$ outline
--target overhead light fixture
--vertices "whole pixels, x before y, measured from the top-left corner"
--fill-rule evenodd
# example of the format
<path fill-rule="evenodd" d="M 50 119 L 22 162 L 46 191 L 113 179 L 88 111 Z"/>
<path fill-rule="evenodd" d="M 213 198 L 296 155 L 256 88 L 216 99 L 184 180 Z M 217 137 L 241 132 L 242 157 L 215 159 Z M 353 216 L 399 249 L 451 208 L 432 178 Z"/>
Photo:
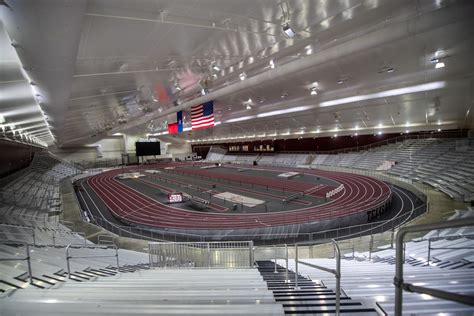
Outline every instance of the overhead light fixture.
<path fill-rule="evenodd" d="M 436 69 L 444 68 L 445 67 L 445 63 L 440 61 L 438 61 L 435 66 L 435 70 Z"/>
<path fill-rule="evenodd" d="M 243 121 L 248 120 L 255 118 L 255 116 L 243 116 L 245 117 L 241 117 L 227 120 L 223 123 L 230 123 Z"/>
<path fill-rule="evenodd" d="M 282 98 L 286 98 L 288 95 L 288 93 L 287 92 L 283 92 L 280 97 Z"/>
<path fill-rule="evenodd" d="M 252 108 L 250 104 L 246 104 L 246 109 L 249 110 Z"/>
<path fill-rule="evenodd" d="M 378 135 L 382 135 L 382 131 L 380 131 L 379 130 Z"/>
<path fill-rule="evenodd" d="M 241 73 L 240 75 L 239 73 L 239 77 L 241 81 L 242 81 L 246 79 L 246 74 L 245 73 Z"/>
<path fill-rule="evenodd" d="M 273 60 L 272 58 L 269 62 L 270 68 L 273 69 L 275 68 L 275 65 Z"/>
<path fill-rule="evenodd" d="M 311 106 L 299 106 L 297 107 L 296 107 L 280 110 L 271 111 L 263 113 L 258 114 L 257 117 L 259 118 L 273 116 L 278 115 L 291 113 L 303 111 L 310 109 L 311 109 Z"/>
<path fill-rule="evenodd" d="M 318 93 L 316 89 L 317 88 L 312 87 L 314 88 L 311 88 L 310 96 L 311 95 L 317 95 Z"/>
<path fill-rule="evenodd" d="M 394 72 L 394 68 L 390 67 L 389 68 L 388 67 L 386 71 L 388 72 L 386 73 L 390 73 Z"/>
<path fill-rule="evenodd" d="M 440 130 L 442 129 L 437 129 L 438 132 L 442 131 Z"/>
<path fill-rule="evenodd" d="M 374 93 L 349 97 L 327 101 L 320 103 L 321 107 L 333 106 L 343 104 L 380 98 L 395 96 L 406 94 L 413 93 L 428 91 L 440 89 L 445 87 L 446 85 L 445 81 L 439 81 L 423 84 L 395 89 Z"/>
<path fill-rule="evenodd" d="M 309 45 L 305 47 L 306 51 L 306 53 L 305 51 L 306 55 L 311 55 L 313 51 L 312 52 L 312 47 Z"/>
<path fill-rule="evenodd" d="M 201 90 L 201 94 L 202 96 L 206 95 L 207 92 L 206 89 L 202 88 Z"/>
<path fill-rule="evenodd" d="M 1 113 L 0 116 L 0 124 L 4 123 L 5 121 L 5 119 L 3 115 Z"/>
<path fill-rule="evenodd" d="M 294 30 L 290 27 L 289 23 L 287 23 L 282 27 L 283 31 L 288 38 L 292 38 L 295 37 L 296 34 Z"/>
<path fill-rule="evenodd" d="M 212 69 L 215 71 L 220 71 L 221 70 L 219 66 L 216 66 L 218 65 L 214 63 L 213 65 L 212 63 Z"/>

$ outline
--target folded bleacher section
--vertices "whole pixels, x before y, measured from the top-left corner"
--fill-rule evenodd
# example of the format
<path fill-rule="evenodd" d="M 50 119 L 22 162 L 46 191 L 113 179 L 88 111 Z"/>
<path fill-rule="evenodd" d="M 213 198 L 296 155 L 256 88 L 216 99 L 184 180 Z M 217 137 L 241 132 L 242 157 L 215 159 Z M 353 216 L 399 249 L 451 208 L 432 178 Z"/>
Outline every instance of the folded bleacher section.
<path fill-rule="evenodd" d="M 79 169 L 48 154 L 37 153 L 28 167 L 13 174 L 2 180 L 3 185 L 0 189 L 0 200 L 1 204 L 0 215 L 0 219 L 10 218 L 37 218 L 42 220 L 49 213 L 60 212 L 60 189 L 59 182 L 66 177 L 72 176 L 80 172 Z"/>

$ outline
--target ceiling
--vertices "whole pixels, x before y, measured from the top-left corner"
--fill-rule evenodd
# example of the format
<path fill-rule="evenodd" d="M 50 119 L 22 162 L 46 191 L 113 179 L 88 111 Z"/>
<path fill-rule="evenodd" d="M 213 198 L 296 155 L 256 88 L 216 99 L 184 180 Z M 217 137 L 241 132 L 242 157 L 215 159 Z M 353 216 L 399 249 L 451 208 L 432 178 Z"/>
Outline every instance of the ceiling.
<path fill-rule="evenodd" d="M 8 101 L 0 100 L 0 111 L 10 124 L 46 115 L 40 134 L 48 127 L 52 132 L 37 135 L 49 145 L 72 146 L 89 143 L 119 132 L 164 136 L 168 117 L 178 110 L 184 109 L 185 125 L 189 130 L 189 107 L 214 99 L 217 127 L 165 137 L 169 141 L 194 143 L 237 140 L 243 138 L 285 138 L 294 135 L 307 136 L 462 128 L 473 128 L 474 61 L 471 56 L 474 46 L 474 5 L 473 1 L 413 0 L 343 0 L 339 1 L 315 0 L 283 1 L 279 4 L 272 0 L 157 0 L 153 1 L 107 0 L 52 0 L 18 1 L 6 0 L 0 9 L 3 26 L 0 35 L 1 88 L 15 80 L 19 93 L 7 94 Z M 289 39 L 281 30 L 286 21 L 297 35 Z M 9 115 L 11 107 L 29 115 Z M 446 66 L 436 69 L 435 57 Z M 201 96 L 202 86 L 208 94 Z M 13 101 L 26 94 L 22 101 Z M 217 65 L 219 70 L 212 69 L 211 65 Z M 313 88 L 318 94 L 310 95 Z M 244 72 L 245 80 L 239 78 Z"/>

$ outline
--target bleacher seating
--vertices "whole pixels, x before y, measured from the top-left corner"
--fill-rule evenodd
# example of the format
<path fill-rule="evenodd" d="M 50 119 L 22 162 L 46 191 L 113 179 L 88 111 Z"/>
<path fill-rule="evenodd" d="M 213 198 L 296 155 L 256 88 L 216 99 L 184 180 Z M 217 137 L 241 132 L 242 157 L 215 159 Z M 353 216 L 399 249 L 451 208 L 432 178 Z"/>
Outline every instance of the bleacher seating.
<path fill-rule="evenodd" d="M 105 277 L 96 276 L 89 282 L 66 282 L 41 291 L 35 289 L 17 290 L 10 294 L 7 299 L 0 300 L 0 309 L 5 316 L 12 315 L 69 315 L 149 315 L 153 314 L 176 315 L 284 315 L 282 305 L 276 303 L 271 291 L 267 289 L 267 284 L 255 269 L 194 270 L 176 269 L 156 270 L 139 270 L 133 273 L 121 273 L 115 276 Z"/>
<path fill-rule="evenodd" d="M 422 237 L 407 241 L 405 245 L 405 251 L 404 278 L 413 284 L 420 285 L 446 291 L 473 295 L 474 289 L 471 284 L 474 280 L 474 229 L 470 227 L 460 228 L 429 232 Z M 355 299 L 372 299 L 378 302 L 389 315 L 393 315 L 394 307 L 394 294 L 393 279 L 395 272 L 395 249 L 388 246 L 380 246 L 375 252 L 364 252 L 348 253 L 341 261 L 342 270 L 341 286 L 346 294 Z M 404 294 L 403 315 L 430 315 L 445 312 L 457 315 L 472 315 L 473 307 L 450 301 L 437 299 L 427 295 L 405 292 Z M 298 268 L 300 274 L 307 275 L 314 280 L 322 280 L 324 284 L 330 288 L 335 288 L 335 281 L 334 276 L 325 272 L 300 264 Z M 335 259 L 299 259 L 301 261 L 333 269 L 335 268 Z M 471 217 L 474 217 L 474 209 L 471 208 L 465 211 L 457 211 L 449 220 Z M 428 265 L 428 244 L 431 244 L 430 261 Z M 294 270 L 294 260 L 289 260 L 289 268 Z M 277 260 L 278 264 L 283 264 L 284 260 Z"/>
<path fill-rule="evenodd" d="M 335 154 L 292 154 L 282 153 L 278 154 L 242 155 L 216 155 L 212 154 L 208 155 L 208 161 L 219 161 L 230 163 L 250 164 L 256 159 L 260 165 L 284 166 L 291 167 L 308 167 L 329 166 L 386 172 L 397 177 L 403 177 L 424 182 L 447 194 L 454 199 L 468 202 L 474 200 L 474 142 L 466 140 L 450 139 L 420 138 L 422 139 L 408 139 L 398 142 L 384 145 L 367 150 L 355 152 Z M 457 145 L 460 140 L 463 146 Z"/>
<path fill-rule="evenodd" d="M 15 217 L 28 215 L 34 217 L 44 213 L 61 211 L 59 210 L 60 202 L 59 181 L 65 177 L 72 176 L 80 172 L 79 169 L 50 155 L 37 153 L 28 167 L 8 177 L 8 181 L 0 190 L 0 200 L 2 207 L 0 210 L 0 219 L 10 212 L 9 217 Z"/>

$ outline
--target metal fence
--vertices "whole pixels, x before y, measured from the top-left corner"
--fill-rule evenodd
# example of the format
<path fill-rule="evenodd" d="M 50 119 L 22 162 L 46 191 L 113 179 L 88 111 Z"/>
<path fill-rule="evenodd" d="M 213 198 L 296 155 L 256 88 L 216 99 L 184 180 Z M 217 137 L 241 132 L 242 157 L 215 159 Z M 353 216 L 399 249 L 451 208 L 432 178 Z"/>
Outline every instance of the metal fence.
<path fill-rule="evenodd" d="M 249 241 L 230 242 L 180 242 L 176 243 L 162 242 L 149 242 L 149 251 L 150 267 L 167 268 L 167 267 L 178 268 L 249 268 L 253 267 L 253 242 Z"/>

